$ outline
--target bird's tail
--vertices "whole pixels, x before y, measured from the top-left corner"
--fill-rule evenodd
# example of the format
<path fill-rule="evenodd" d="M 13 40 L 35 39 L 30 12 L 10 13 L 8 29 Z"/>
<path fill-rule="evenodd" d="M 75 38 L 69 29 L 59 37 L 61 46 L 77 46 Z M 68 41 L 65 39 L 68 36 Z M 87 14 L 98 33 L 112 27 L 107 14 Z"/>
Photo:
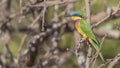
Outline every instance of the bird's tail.
<path fill-rule="evenodd" d="M 91 45 L 93 45 L 94 48 L 95 48 L 96 51 L 98 51 L 99 50 L 99 44 L 98 43 L 96 43 L 96 41 L 93 40 L 89 38 L 88 40 L 89 40 L 90 43 L 91 43 Z M 105 61 L 101 52 L 99 53 L 99 55 L 103 63 L 106 61 Z M 98 41 L 97 42 L 98 42 Z"/>

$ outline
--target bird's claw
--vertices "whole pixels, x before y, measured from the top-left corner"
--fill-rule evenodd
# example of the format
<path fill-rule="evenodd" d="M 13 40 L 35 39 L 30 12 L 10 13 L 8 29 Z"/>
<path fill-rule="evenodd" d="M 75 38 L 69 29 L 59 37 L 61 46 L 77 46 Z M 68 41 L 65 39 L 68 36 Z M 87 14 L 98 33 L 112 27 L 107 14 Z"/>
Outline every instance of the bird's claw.
<path fill-rule="evenodd" d="M 80 43 L 84 42 L 86 39 L 87 38 L 82 38 L 80 41 Z"/>

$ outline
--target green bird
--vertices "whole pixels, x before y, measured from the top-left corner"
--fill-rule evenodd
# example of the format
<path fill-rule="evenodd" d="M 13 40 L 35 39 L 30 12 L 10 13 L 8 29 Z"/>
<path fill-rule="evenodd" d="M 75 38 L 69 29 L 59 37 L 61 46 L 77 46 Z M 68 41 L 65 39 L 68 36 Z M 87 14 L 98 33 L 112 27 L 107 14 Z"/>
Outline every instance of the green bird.
<path fill-rule="evenodd" d="M 75 27 L 79 33 L 83 36 L 83 38 L 87 39 L 91 45 L 95 48 L 96 51 L 98 51 L 100 43 L 99 42 L 95 36 L 90 26 L 87 22 L 79 12 L 71 12 L 71 16 L 70 14 L 71 18 L 71 19 L 74 23 Z M 99 55 L 102 61 L 105 62 L 103 57 L 100 51 Z"/>

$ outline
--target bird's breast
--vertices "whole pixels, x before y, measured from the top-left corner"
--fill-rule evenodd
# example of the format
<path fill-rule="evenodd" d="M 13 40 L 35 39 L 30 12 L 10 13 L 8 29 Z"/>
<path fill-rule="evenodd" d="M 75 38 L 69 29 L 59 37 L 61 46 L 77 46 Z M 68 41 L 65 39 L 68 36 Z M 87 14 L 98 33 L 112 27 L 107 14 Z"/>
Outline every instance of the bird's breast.
<path fill-rule="evenodd" d="M 87 38 L 87 36 L 83 31 L 80 26 L 80 22 L 76 22 L 75 25 L 75 27 L 80 34 L 85 38 Z"/>

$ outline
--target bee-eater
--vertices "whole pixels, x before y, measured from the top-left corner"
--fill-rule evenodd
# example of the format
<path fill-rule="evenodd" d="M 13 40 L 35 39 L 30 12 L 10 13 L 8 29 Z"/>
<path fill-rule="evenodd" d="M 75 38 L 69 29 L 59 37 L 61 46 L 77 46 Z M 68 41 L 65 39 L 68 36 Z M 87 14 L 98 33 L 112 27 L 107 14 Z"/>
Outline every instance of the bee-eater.
<path fill-rule="evenodd" d="M 71 16 L 70 14 L 71 18 L 71 19 L 74 23 L 75 27 L 79 33 L 83 36 L 83 38 L 87 39 L 89 42 L 95 49 L 97 52 L 99 50 L 99 46 L 100 44 L 96 37 L 95 36 L 91 28 L 89 23 L 87 23 L 87 22 L 83 16 L 78 12 L 71 12 Z M 100 51 L 99 55 L 102 61 L 104 62 L 104 59 Z"/>

